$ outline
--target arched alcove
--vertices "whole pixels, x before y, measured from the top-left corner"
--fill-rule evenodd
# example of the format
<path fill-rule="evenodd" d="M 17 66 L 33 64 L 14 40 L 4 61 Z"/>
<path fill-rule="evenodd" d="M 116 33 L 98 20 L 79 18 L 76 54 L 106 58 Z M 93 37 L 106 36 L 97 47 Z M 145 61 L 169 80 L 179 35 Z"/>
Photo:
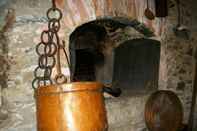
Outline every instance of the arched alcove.
<path fill-rule="evenodd" d="M 133 73 L 129 68 L 127 72 L 124 65 L 135 64 L 134 66 L 144 65 L 142 66 L 144 67 L 136 69 L 136 72 L 140 73 L 139 70 L 141 69 L 145 69 L 146 66 L 150 66 L 146 69 L 150 71 L 143 77 L 143 73 L 138 75 L 142 78 L 136 81 L 138 84 L 141 79 L 142 83 L 142 84 L 137 87 L 130 87 L 134 89 L 144 90 L 147 86 L 148 83 L 156 89 L 158 82 L 158 75 L 160 52 L 160 45 L 158 41 L 152 40 L 147 38 L 154 35 L 150 30 L 138 21 L 128 21 L 123 18 L 115 18 L 113 19 L 102 19 L 86 23 L 78 27 L 74 30 L 70 36 L 70 40 L 69 45 L 72 76 L 73 81 L 97 81 L 101 82 L 107 86 L 117 87 L 122 88 L 129 89 L 128 85 L 134 86 L 138 85 L 133 81 L 133 83 L 127 82 L 119 78 L 121 77 L 128 81 L 132 79 L 137 77 L 129 78 L 131 73 Z M 118 36 L 125 33 L 125 28 L 131 28 L 130 33 L 127 39 L 119 41 L 116 39 L 122 39 Z M 147 54 L 151 55 L 150 56 L 150 63 L 146 64 L 147 60 Z M 141 59 L 136 63 L 133 59 L 135 57 Z M 155 67 L 155 72 L 151 74 L 151 72 Z M 123 75 L 120 68 L 124 68 L 123 71 Z M 118 76 L 119 74 L 116 72 L 120 72 L 120 76 Z M 124 84 L 120 85 L 122 81 Z M 125 45 L 127 47 L 124 49 Z M 136 40 L 134 39 L 139 38 Z M 141 25 L 141 27 L 138 26 Z M 132 35 L 135 34 L 135 36 Z"/>
<path fill-rule="evenodd" d="M 104 59 L 104 57 L 100 49 L 102 45 L 102 40 L 103 42 L 106 36 L 106 31 L 104 27 L 94 24 L 88 23 L 90 24 L 84 24 L 83 26 L 79 27 L 71 34 L 70 39 L 70 45 L 69 43 L 70 52 L 71 70 L 73 79 L 77 81 L 77 80 L 86 81 L 91 81 L 96 79 L 95 72 L 95 64 L 102 63 L 103 63 Z"/>

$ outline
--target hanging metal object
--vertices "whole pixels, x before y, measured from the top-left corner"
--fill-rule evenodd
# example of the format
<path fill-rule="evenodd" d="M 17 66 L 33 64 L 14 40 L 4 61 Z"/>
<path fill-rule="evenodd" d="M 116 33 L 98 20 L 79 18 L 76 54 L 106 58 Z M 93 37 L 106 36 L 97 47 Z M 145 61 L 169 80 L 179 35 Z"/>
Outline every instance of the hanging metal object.
<path fill-rule="evenodd" d="M 41 34 L 41 41 L 36 47 L 36 51 L 39 57 L 38 62 L 38 66 L 35 70 L 34 73 L 34 77 L 35 77 L 32 83 L 33 90 L 34 89 L 39 88 L 39 87 L 48 85 L 57 84 L 62 84 L 67 82 L 67 78 L 66 77 L 62 72 L 61 68 L 60 51 L 63 50 L 65 54 L 67 60 L 68 66 L 70 66 L 67 54 L 66 53 L 65 47 L 65 43 L 64 41 L 60 42 L 60 39 L 58 33 L 61 27 L 60 21 L 62 18 L 62 14 L 61 10 L 57 8 L 54 0 L 52 0 L 52 7 L 47 11 L 48 25 L 48 30 L 44 30 Z M 57 73 L 54 80 L 53 81 L 51 77 L 52 73 L 52 69 L 56 66 Z M 57 15 L 55 16 L 51 16 L 55 14 Z"/>
<path fill-rule="evenodd" d="M 147 19 L 152 20 L 156 19 L 155 18 L 155 15 L 154 14 L 151 10 L 149 6 L 149 0 L 147 0 L 147 8 L 145 10 L 144 15 L 145 15 Z"/>
<path fill-rule="evenodd" d="M 61 62 L 60 52 L 63 51 L 70 70 L 70 64 L 66 53 L 65 46 L 65 42 L 60 40 L 58 33 L 61 27 L 60 21 L 62 18 L 62 14 L 61 10 L 56 7 L 55 0 L 52 0 L 52 7 L 47 11 L 48 25 L 48 30 L 43 31 L 41 34 L 41 41 L 36 47 L 36 51 L 39 57 L 38 62 L 38 66 L 34 72 L 34 79 L 32 83 L 32 86 L 35 91 L 36 104 L 37 124 L 37 130 L 40 131 L 90 131 L 107 131 L 108 126 L 103 94 L 103 92 L 107 92 L 112 95 L 116 97 L 120 95 L 121 91 L 117 89 L 118 90 L 112 90 L 111 88 L 105 87 L 101 83 L 95 82 L 69 82 L 70 78 L 66 77 L 62 72 L 61 67 L 62 63 Z M 52 71 L 55 67 L 57 72 L 54 78 L 52 78 Z M 57 16 L 51 15 L 57 12 Z"/>
<path fill-rule="evenodd" d="M 41 34 L 41 42 L 37 44 L 36 49 L 36 51 L 39 57 L 38 62 L 38 66 L 34 71 L 34 77 L 35 77 L 32 83 L 32 86 L 34 90 L 40 87 L 49 85 L 58 84 L 70 83 L 71 78 L 66 76 L 62 73 L 61 66 L 60 52 L 63 51 L 66 58 L 66 62 L 67 62 L 70 73 L 72 73 L 70 69 L 71 67 L 68 56 L 65 49 L 65 42 L 63 41 L 60 42 L 60 39 L 58 33 L 61 27 L 61 23 L 60 22 L 63 16 L 61 10 L 56 7 L 55 0 L 52 0 L 52 7 L 48 9 L 47 13 L 48 23 L 48 30 L 44 30 Z M 114 89 L 109 87 L 104 87 L 104 85 L 102 89 L 104 93 L 105 92 L 106 92 L 115 97 L 121 96 L 120 95 L 122 90 L 118 89 Z M 54 79 L 52 79 L 52 69 L 56 67 L 57 74 L 56 74 Z M 56 14 L 56 16 L 51 16 L 52 14 Z"/>
<path fill-rule="evenodd" d="M 36 89 L 36 93 L 37 125 L 37 131 L 107 131 L 108 125 L 106 112 L 104 100 L 102 91 L 103 85 L 97 82 L 74 82 L 70 83 L 63 84 L 46 86 Z"/>
<path fill-rule="evenodd" d="M 173 30 L 175 34 L 175 36 L 180 37 L 178 38 L 182 38 L 188 40 L 190 39 L 190 30 L 185 25 L 184 26 L 182 22 L 183 18 L 181 14 L 181 5 L 180 0 L 175 0 L 177 5 L 177 15 L 178 13 L 177 22 L 178 22 L 176 26 L 176 27 L 173 28 Z"/>

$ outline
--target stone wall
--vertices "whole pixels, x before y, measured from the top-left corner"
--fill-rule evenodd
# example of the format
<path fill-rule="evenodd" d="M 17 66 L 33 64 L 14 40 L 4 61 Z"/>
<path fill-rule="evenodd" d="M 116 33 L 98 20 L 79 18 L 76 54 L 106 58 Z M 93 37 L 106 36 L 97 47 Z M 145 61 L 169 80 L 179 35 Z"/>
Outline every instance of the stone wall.
<path fill-rule="evenodd" d="M 33 74 L 32 73 L 37 63 L 37 56 L 35 52 L 35 47 L 38 42 L 41 31 L 46 28 L 47 21 L 45 15 L 46 10 L 50 7 L 49 0 L 2 0 L 0 3 L 1 10 L 0 11 L 0 25 L 1 30 L 0 37 L 0 81 L 1 95 L 0 118 L 0 131 L 36 131 L 35 108 L 33 93 L 31 87 L 31 82 L 33 78 Z M 173 29 L 176 25 L 176 7 L 171 8 L 167 19 L 163 20 L 157 20 L 158 22 L 162 22 L 162 26 L 157 29 L 158 24 L 150 23 L 145 20 L 145 25 L 155 25 L 156 30 L 160 29 L 165 30 L 164 32 L 156 33 L 156 37 L 152 37 L 152 39 L 156 39 L 161 41 L 160 84 L 159 89 L 171 90 L 177 93 L 183 103 L 185 116 L 183 122 L 187 122 L 188 119 L 191 101 L 191 96 L 193 80 L 193 74 L 195 45 L 197 41 L 195 37 L 197 34 L 196 22 L 197 18 L 191 14 L 192 8 L 190 4 L 193 0 L 185 1 L 182 0 L 183 14 L 184 19 L 183 24 L 187 26 L 191 32 L 190 40 L 179 38 L 174 35 Z M 111 131 L 126 131 L 130 130 L 135 131 L 141 131 L 145 126 L 143 116 L 144 105 L 149 94 L 144 95 L 136 95 L 129 98 L 122 96 L 116 99 L 107 99 L 106 103 Z M 82 21 L 77 24 L 71 29 L 64 28 L 61 34 L 68 42 L 68 36 L 74 29 L 86 21 Z M 138 21 L 143 22 L 144 18 L 140 17 Z M 91 2 L 89 0 L 85 0 L 87 4 Z M 10 20 L 15 21 L 14 23 L 9 23 Z M 90 11 L 90 15 L 95 11 Z M 144 13 L 140 10 L 141 15 Z M 97 17 L 93 17 L 94 19 L 89 20 L 93 20 Z M 61 0 L 59 0 L 61 6 Z M 69 19 L 65 19 L 66 22 Z M 93 5 L 91 8 L 94 9 Z"/>
<path fill-rule="evenodd" d="M 193 1 L 181 1 L 181 10 L 183 19 L 182 21 L 183 25 L 187 27 L 190 31 L 190 37 L 189 39 L 185 39 L 182 37 L 176 37 L 174 32 L 173 29 L 176 25 L 177 23 L 176 18 L 177 20 L 176 12 L 176 8 L 172 8 L 169 13 L 169 16 L 166 25 L 166 31 L 163 38 L 162 37 L 163 45 L 163 49 L 166 61 L 166 62 L 162 64 L 166 64 L 166 70 L 167 74 L 166 78 L 166 86 L 160 86 L 162 90 L 163 89 L 171 90 L 177 93 L 177 94 L 181 100 L 184 106 L 184 122 L 187 122 L 189 114 L 191 101 L 191 95 L 193 88 L 192 89 L 194 72 L 193 73 L 194 65 L 194 56 L 196 39 L 193 35 L 197 32 L 196 31 L 192 29 L 195 27 L 194 22 L 192 25 L 192 13 L 190 9 L 191 9 L 191 5 L 187 3 L 191 3 Z"/>
<path fill-rule="evenodd" d="M 9 1 L 4 1 L 10 4 L 6 6 L 2 6 L 4 9 L 1 16 L 2 17 L 1 22 L 2 27 L 0 44 L 1 48 L 1 54 L 5 58 L 6 62 L 2 62 L 1 66 L 4 70 L 0 71 L 6 72 L 8 76 L 7 80 L 6 75 L 0 76 L 2 82 L 6 78 L 6 83 L 1 84 L 2 89 L 1 92 L 1 101 L 2 105 L 0 107 L 0 131 L 34 131 L 36 130 L 35 126 L 36 122 L 35 117 L 35 106 L 34 102 L 33 91 L 31 88 L 31 83 L 33 76 L 32 72 L 36 66 L 37 62 L 37 57 L 35 51 L 35 47 L 39 37 L 42 29 L 46 27 L 46 20 L 45 16 L 46 8 L 51 5 L 47 1 L 37 0 L 28 1 L 21 0 L 17 1 L 13 1 L 9 3 Z M 7 21 L 11 20 L 10 17 L 14 17 L 14 22 L 11 26 Z M 12 10 L 15 12 L 10 15 L 8 10 Z M 6 26 L 6 30 L 4 29 Z"/>

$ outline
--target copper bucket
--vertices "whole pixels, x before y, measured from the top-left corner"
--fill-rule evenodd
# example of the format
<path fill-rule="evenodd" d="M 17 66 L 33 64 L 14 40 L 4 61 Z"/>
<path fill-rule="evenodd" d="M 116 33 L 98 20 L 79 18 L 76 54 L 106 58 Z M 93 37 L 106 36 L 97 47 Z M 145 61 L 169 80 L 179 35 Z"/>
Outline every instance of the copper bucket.
<path fill-rule="evenodd" d="M 58 85 L 53 85 L 40 87 L 36 91 L 37 116 L 37 130 L 40 131 L 107 131 L 108 126 L 105 107 L 103 94 L 102 91 L 103 85 L 99 83 L 95 82 L 75 82 L 66 84 Z"/>

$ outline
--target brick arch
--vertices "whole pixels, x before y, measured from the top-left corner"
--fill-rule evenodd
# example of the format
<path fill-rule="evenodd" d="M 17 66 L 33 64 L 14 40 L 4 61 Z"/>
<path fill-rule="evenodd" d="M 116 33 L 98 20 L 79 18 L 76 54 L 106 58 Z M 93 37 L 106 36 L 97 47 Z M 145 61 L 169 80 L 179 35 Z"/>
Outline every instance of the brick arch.
<path fill-rule="evenodd" d="M 58 6 L 62 9 L 64 15 L 63 24 L 64 22 L 64 27 L 73 30 L 79 26 L 85 23 L 96 20 L 106 18 L 115 18 L 119 17 L 122 18 L 126 18 L 129 20 L 135 20 L 139 22 L 140 23 L 142 23 L 158 36 L 162 33 L 164 29 L 165 21 L 161 19 L 157 18 L 155 20 L 151 21 L 147 19 L 144 15 L 144 10 L 146 9 L 147 5 L 146 0 L 56 0 Z M 149 3 L 149 5 L 153 12 L 154 12 L 154 1 L 152 0 Z"/>

